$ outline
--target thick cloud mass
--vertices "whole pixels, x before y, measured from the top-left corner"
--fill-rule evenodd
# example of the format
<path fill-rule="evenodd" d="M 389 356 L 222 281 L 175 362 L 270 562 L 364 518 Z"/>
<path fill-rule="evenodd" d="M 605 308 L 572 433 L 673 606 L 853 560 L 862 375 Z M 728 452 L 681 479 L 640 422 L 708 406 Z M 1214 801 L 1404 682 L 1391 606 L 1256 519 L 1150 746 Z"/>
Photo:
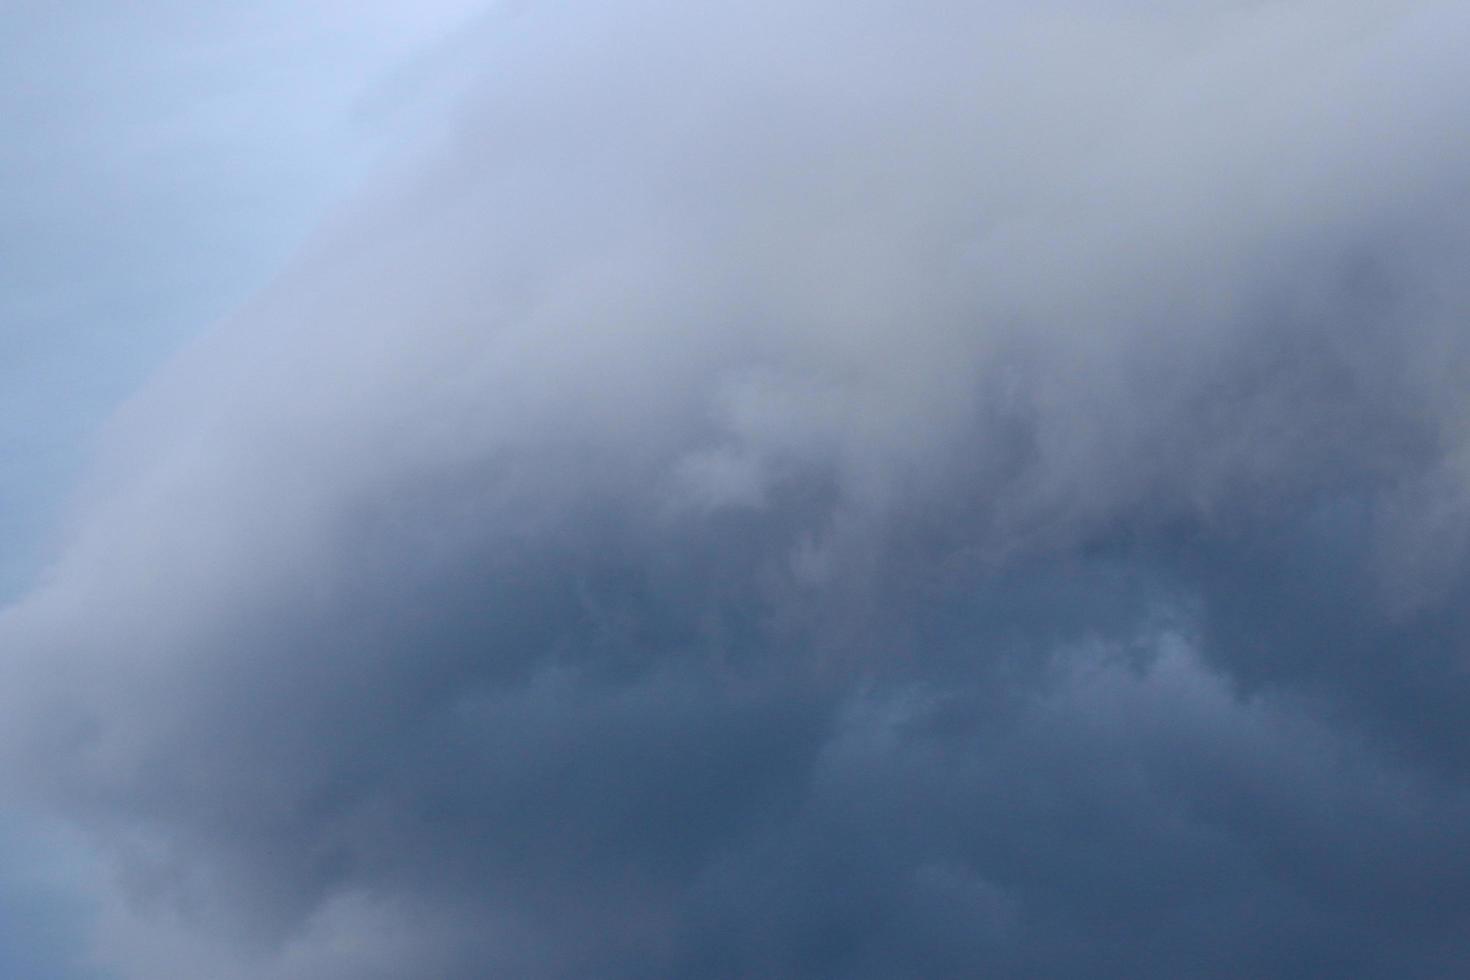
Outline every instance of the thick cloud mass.
<path fill-rule="evenodd" d="M 795 977 L 1445 977 L 1470 961 L 1470 176 L 1470 11 L 1452 2 L 716 3 L 616 2 L 523 6 L 492 15 L 453 47 L 476 77 L 445 140 L 324 232 L 291 273 L 182 356 L 122 413 L 45 581 L 0 618 L 8 786 L 85 830 L 111 868 L 96 955 L 127 978 Z"/>

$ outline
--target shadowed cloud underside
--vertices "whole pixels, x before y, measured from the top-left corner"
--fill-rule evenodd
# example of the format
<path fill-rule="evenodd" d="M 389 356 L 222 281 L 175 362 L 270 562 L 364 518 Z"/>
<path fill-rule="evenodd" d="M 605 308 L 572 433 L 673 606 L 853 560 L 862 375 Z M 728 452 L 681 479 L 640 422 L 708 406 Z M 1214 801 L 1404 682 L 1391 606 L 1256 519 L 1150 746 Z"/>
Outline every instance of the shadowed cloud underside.
<path fill-rule="evenodd" d="M 0 617 L 0 738 L 5 786 L 82 830 L 107 867 L 94 955 L 122 977 L 292 980 L 523 977 L 1444 977 L 1470 958 L 1470 566 L 1470 128 L 1470 16 L 1454 3 L 961 4 L 616 2 L 518 6 L 490 14 L 450 46 L 466 89 L 443 138 L 365 192 L 277 282 L 180 355 L 119 413 L 44 580 Z"/>

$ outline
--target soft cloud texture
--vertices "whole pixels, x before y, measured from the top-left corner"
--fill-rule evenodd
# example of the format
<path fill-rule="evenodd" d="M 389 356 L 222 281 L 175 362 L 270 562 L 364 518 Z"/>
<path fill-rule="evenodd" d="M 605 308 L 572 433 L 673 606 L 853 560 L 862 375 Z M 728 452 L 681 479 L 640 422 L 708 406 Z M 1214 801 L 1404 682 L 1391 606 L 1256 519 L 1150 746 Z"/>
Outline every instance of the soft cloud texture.
<path fill-rule="evenodd" d="M 9 602 L 27 581 L 96 426 L 166 355 L 203 322 L 230 310 L 273 274 L 325 210 L 361 179 L 382 143 L 434 114 L 407 110 L 443 87 L 440 59 L 418 60 L 479 5 L 475 0 L 429 0 L 417 4 L 266 1 L 240 5 L 219 0 L 51 3 L 13 0 L 0 9 L 0 33 L 13 42 L 0 70 L 0 112 L 7 124 L 0 165 L 0 454 L 7 463 L 0 487 L 0 596 Z"/>
<path fill-rule="evenodd" d="M 472 28 L 443 56 L 472 77 L 448 136 L 363 195 L 275 284 L 184 353 L 120 414 L 46 579 L 0 618 L 8 783 L 86 833 L 109 867 L 96 954 L 124 977 L 837 976 L 1448 976 L 1470 953 L 1466 523 L 1470 142 L 1470 16 L 1451 3 L 988 4 L 762 3 L 692 9 L 659 0 L 507 7 Z"/>

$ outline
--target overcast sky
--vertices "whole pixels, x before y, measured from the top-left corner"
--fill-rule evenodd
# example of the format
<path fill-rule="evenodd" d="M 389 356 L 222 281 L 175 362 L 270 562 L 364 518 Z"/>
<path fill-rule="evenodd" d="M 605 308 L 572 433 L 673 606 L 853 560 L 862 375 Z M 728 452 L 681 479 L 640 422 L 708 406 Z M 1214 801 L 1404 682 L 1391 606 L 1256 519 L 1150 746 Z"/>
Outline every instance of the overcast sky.
<path fill-rule="evenodd" d="M 1470 962 L 1470 67 L 1470 10 L 1450 0 L 1318 0 L 676 3 L 666 0 L 499 4 L 158 3 L 10 7 L 0 18 L 24 52 L 0 69 L 15 136 L 1 152 L 0 456 L 0 798 L 9 801 L 0 856 L 0 973 L 46 978 L 296 980 L 522 977 L 1448 977 Z"/>

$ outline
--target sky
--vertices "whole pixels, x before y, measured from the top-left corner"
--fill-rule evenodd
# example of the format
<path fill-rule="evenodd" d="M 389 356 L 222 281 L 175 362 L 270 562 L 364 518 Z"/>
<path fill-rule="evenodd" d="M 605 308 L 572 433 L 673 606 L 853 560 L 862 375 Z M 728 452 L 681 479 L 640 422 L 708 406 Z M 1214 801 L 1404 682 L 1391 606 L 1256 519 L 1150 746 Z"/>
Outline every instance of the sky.
<path fill-rule="evenodd" d="M 1445 978 L 1470 963 L 1470 64 L 1470 11 L 1450 0 L 1093 0 L 500 3 L 151 3 L 9 6 L 0 24 L 29 41 L 0 86 L 16 135 L 0 153 L 0 778 L 0 973 L 49 980 L 371 980 L 608 977 Z"/>
<path fill-rule="evenodd" d="M 0 480 L 0 594 L 13 595 L 36 574 L 63 499 L 84 468 L 99 425 L 173 350 L 239 305 L 271 279 L 334 204 L 338 204 L 402 134 L 404 109 L 425 85 L 426 58 L 479 10 L 474 0 L 432 0 L 409 11 L 390 3 L 284 3 L 167 2 L 42 4 L 19 0 L 0 10 L 0 29 L 19 42 L 0 68 L 0 107 L 8 134 L 0 153 L 0 248 L 6 256 L 0 274 L 0 443 L 7 459 L 21 460 Z"/>

